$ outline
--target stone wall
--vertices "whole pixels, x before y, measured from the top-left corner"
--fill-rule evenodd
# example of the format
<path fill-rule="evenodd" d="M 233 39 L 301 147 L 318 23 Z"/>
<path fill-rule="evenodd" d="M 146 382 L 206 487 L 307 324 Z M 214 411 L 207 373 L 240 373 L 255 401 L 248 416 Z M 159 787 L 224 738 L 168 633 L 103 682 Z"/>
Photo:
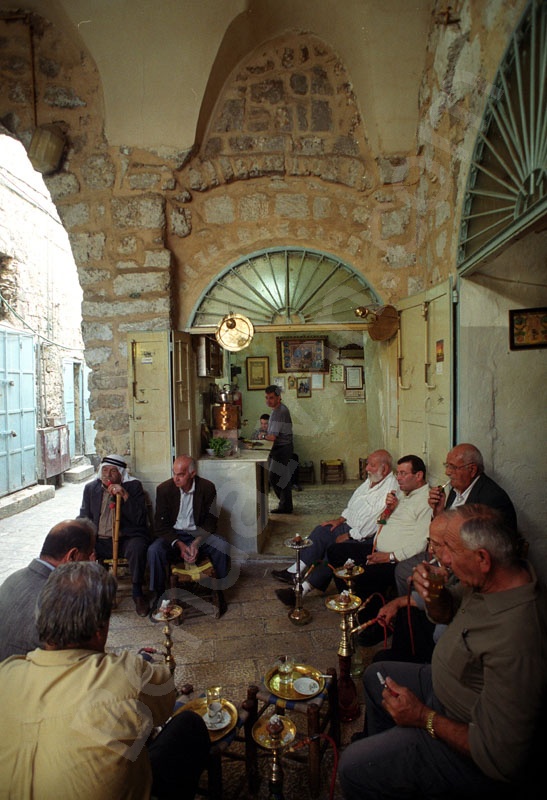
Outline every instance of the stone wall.
<path fill-rule="evenodd" d="M 82 310 L 87 364 L 92 368 L 90 409 L 97 428 L 97 451 L 129 452 L 125 334 L 131 330 L 185 329 L 191 322 L 191 312 L 206 287 L 231 262 L 264 247 L 298 245 L 328 251 L 361 272 L 385 303 L 412 295 L 454 273 L 458 215 L 469 156 L 485 94 L 519 10 L 507 10 L 501 0 L 463 4 L 458 25 L 442 24 L 432 17 L 429 53 L 421 98 L 421 123 L 415 152 L 372 156 L 366 137 L 366 108 L 360 108 L 343 61 L 326 43 L 309 34 L 290 32 L 260 46 L 229 75 L 205 126 L 203 139 L 192 152 L 163 149 L 145 152 L 130 142 L 119 148 L 110 147 L 104 136 L 102 98 L 98 71 L 75 33 L 71 41 L 46 21 L 23 15 L 0 23 L 0 120 L 28 146 L 34 124 L 57 123 L 67 135 L 68 147 L 61 171 L 46 181 L 69 235 L 84 295 Z M 34 82 L 29 43 L 29 24 L 34 48 Z"/>

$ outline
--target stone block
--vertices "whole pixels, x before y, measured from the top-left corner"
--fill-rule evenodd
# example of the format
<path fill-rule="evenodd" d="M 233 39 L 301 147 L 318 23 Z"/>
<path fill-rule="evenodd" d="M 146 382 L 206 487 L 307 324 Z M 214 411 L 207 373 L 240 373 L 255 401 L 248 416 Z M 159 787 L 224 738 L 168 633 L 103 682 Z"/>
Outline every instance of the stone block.
<path fill-rule="evenodd" d="M 112 201 L 112 215 L 114 224 L 120 228 L 126 228 L 130 227 L 140 229 L 145 229 L 162 228 L 165 222 L 165 201 L 163 197 L 158 195 L 140 197 L 138 198 L 114 198 Z"/>
<path fill-rule="evenodd" d="M 64 480 L 68 483 L 76 483 L 88 480 L 93 477 L 95 470 L 91 464 L 82 464 L 72 467 L 63 473 Z"/>
<path fill-rule="evenodd" d="M 104 257 L 105 237 L 104 233 L 97 233 L 93 234 L 89 233 L 69 233 L 69 236 L 75 261 L 79 266 L 90 261 L 99 261 Z"/>
<path fill-rule="evenodd" d="M 292 219 L 306 219 L 310 216 L 307 196 L 300 194 L 296 195 L 280 194 L 275 199 L 275 213 L 280 217 L 288 217 Z"/>
<path fill-rule="evenodd" d="M 332 109 L 328 101 L 313 100 L 311 106 L 311 131 L 331 132 L 333 121 Z"/>
<path fill-rule="evenodd" d="M 167 250 L 162 250 L 158 251 L 146 251 L 144 265 L 146 267 L 154 267 L 165 268 L 170 266 L 171 262 L 171 253 Z"/>
<path fill-rule="evenodd" d="M 231 197 L 225 196 L 208 198 L 205 202 L 204 207 L 204 216 L 207 223 L 220 224 L 230 224 L 235 222 L 235 216 L 234 201 Z"/>
<path fill-rule="evenodd" d="M 170 210 L 169 217 L 170 225 L 172 233 L 182 238 L 187 236 L 192 232 L 191 217 L 191 213 L 188 209 L 179 208 Z"/>
<path fill-rule="evenodd" d="M 114 185 L 115 177 L 115 168 L 113 163 L 107 155 L 98 154 L 100 155 L 94 155 L 87 159 L 82 165 L 82 175 L 87 186 L 94 189 L 103 189 L 110 188 Z"/>

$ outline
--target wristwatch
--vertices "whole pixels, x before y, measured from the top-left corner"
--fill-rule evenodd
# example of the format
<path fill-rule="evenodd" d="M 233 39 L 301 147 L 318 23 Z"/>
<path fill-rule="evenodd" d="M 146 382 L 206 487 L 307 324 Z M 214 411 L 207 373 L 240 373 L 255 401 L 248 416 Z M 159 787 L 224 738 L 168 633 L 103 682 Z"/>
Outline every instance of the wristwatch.
<path fill-rule="evenodd" d="M 395 556 L 393 552 L 390 552 L 389 557 L 389 563 L 393 565 L 397 563 Z"/>

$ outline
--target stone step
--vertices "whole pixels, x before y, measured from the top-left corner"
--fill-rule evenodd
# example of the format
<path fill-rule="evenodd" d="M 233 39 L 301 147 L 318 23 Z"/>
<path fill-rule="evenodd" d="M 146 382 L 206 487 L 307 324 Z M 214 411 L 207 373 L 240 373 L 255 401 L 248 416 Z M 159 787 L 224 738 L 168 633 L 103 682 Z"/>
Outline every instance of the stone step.
<path fill-rule="evenodd" d="M 5 519 L 13 515 L 30 508 L 44 501 L 54 498 L 55 494 L 55 487 L 52 485 L 37 485 L 26 488 L 0 499 L 0 520 Z"/>
<path fill-rule="evenodd" d="M 72 467 L 63 473 L 63 480 L 70 483 L 75 483 L 87 480 L 95 475 L 95 470 L 93 466 L 89 464 L 81 464 Z"/>

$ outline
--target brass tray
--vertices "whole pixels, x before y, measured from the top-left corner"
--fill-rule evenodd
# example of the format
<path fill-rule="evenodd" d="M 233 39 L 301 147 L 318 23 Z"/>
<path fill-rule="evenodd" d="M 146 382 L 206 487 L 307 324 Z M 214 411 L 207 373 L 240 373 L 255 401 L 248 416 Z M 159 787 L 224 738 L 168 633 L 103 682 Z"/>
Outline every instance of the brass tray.
<path fill-rule="evenodd" d="M 228 734 L 236 725 L 238 718 L 238 713 L 234 704 L 228 700 L 222 698 L 220 701 L 223 709 L 230 715 L 230 720 L 221 730 L 208 730 L 211 742 L 216 742 Z M 173 716 L 187 710 L 193 711 L 203 717 L 207 712 L 207 699 L 204 697 L 195 699 L 189 701 L 177 710 Z"/>
<path fill-rule="evenodd" d="M 282 717 L 283 725 L 283 730 L 280 738 L 277 742 L 272 737 L 267 728 L 270 718 L 262 717 L 254 725 L 252 731 L 253 739 L 262 747 L 266 749 L 274 749 L 274 747 L 284 747 L 292 743 L 296 736 L 296 727 L 295 723 L 285 717 Z"/>
<path fill-rule="evenodd" d="M 264 681 L 267 688 L 270 692 L 281 699 L 302 701 L 311 699 L 321 693 L 325 686 L 325 679 L 321 672 L 317 669 L 309 665 L 295 665 L 293 669 L 292 680 L 304 677 L 312 678 L 318 683 L 319 689 L 313 694 L 302 694 L 295 690 L 292 683 L 286 685 L 281 683 L 279 673 L 277 667 L 273 667 L 266 675 Z"/>

